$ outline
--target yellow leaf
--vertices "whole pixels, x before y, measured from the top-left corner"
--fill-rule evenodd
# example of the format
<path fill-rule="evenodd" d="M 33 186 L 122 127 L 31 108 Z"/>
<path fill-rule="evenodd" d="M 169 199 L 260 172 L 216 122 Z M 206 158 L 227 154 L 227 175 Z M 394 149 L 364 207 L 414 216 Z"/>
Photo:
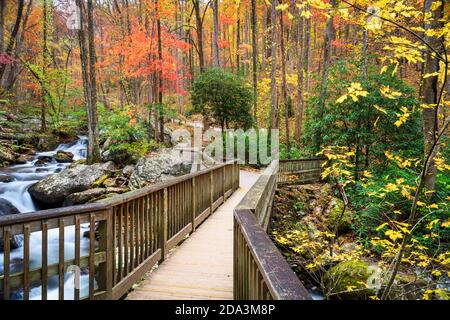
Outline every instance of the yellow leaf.
<path fill-rule="evenodd" d="M 395 240 L 399 239 L 403 238 L 403 236 L 400 232 L 393 230 L 387 230 L 385 233 L 385 235 L 389 237 L 392 241 L 397 241 Z"/>

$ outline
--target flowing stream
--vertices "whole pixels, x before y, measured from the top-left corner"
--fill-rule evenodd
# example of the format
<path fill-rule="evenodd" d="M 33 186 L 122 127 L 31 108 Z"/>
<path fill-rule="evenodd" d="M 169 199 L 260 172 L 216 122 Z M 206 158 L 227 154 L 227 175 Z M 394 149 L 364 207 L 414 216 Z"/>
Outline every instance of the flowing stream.
<path fill-rule="evenodd" d="M 61 144 L 55 150 L 46 152 L 39 152 L 25 164 L 15 165 L 0 169 L 0 175 L 6 175 L 10 177 L 12 181 L 7 183 L 0 182 L 0 197 L 9 201 L 22 213 L 35 211 L 40 209 L 38 205 L 34 202 L 28 191 L 29 187 L 47 176 L 61 171 L 69 165 L 69 163 L 59 163 L 54 160 L 41 166 L 34 166 L 39 156 L 54 156 L 57 151 L 71 152 L 74 156 L 74 161 L 86 158 L 86 151 L 87 141 L 86 137 L 80 136 L 76 142 L 69 144 Z M 41 232 L 33 232 L 30 236 L 30 270 L 36 269 L 42 267 L 42 237 Z M 55 264 L 59 262 L 59 233 L 58 229 L 52 229 L 48 231 L 48 265 Z M 74 241 L 75 237 L 74 226 L 65 227 L 65 239 L 64 246 L 65 260 L 74 259 L 75 244 Z M 11 250 L 10 257 L 10 274 L 23 271 L 23 247 L 18 248 Z M 65 273 L 65 299 L 73 299 L 74 295 L 74 273 Z M 48 278 L 48 299 L 58 299 L 58 275 Z M 83 275 L 83 270 L 80 279 L 80 297 L 88 295 L 88 275 Z M 40 284 L 31 287 L 30 294 L 30 299 L 41 299 L 41 287 Z M 81 235 L 81 255 L 87 255 L 89 251 L 89 240 Z M 11 299 L 22 299 L 24 293 L 20 290 L 16 290 L 11 293 Z M 3 252 L 0 252 L 0 275 L 3 275 L 4 263 L 4 259 Z M 81 225 L 81 234 L 88 229 L 88 225 Z M 0 288 L 0 300 L 2 297 L 2 288 Z"/>

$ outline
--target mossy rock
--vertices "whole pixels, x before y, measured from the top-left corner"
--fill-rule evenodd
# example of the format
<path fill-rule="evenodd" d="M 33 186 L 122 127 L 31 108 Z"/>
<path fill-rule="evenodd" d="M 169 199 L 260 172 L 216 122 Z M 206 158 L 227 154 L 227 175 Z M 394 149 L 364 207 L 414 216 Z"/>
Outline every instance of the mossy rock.
<path fill-rule="evenodd" d="M 330 226 L 333 231 L 337 226 L 338 234 L 344 234 L 350 231 L 350 227 L 353 220 L 353 212 L 347 207 L 341 218 L 341 216 L 344 206 L 343 200 L 338 199 L 333 199 L 334 204 L 330 211 L 328 212 L 327 217 Z"/>
<path fill-rule="evenodd" d="M 359 260 L 351 260 L 342 262 L 334 266 L 325 273 L 323 280 L 332 299 L 342 299 L 361 300 L 366 299 L 371 295 L 376 294 L 371 290 L 366 288 L 366 285 L 371 274 L 368 264 L 366 262 Z"/>

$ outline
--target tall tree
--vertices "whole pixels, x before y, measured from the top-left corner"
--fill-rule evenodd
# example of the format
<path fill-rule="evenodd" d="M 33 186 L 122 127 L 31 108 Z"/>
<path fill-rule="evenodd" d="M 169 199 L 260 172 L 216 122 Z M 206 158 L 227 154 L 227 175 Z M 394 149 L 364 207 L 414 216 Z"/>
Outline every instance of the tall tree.
<path fill-rule="evenodd" d="M 87 113 L 88 125 L 88 138 L 87 159 L 87 163 L 90 164 L 100 161 L 100 152 L 98 140 L 98 118 L 97 107 L 96 84 L 96 73 L 95 65 L 96 61 L 94 35 L 93 10 L 93 5 L 92 0 L 87 0 L 87 5 L 86 9 L 82 0 L 77 0 L 77 5 L 79 9 L 79 19 L 80 21 L 78 33 L 78 37 L 80 49 L 80 57 L 82 70 L 83 86 Z M 86 44 L 86 38 L 85 23 L 87 26 L 87 32 L 88 44 Z M 87 20 L 86 17 L 85 10 L 87 13 Z"/>
<path fill-rule="evenodd" d="M 324 111 L 327 95 L 327 86 L 329 69 L 331 61 L 332 47 L 332 42 L 335 37 L 335 31 L 333 19 L 337 0 L 331 0 L 331 6 L 332 6 L 326 25 L 324 42 L 323 53 L 323 58 L 322 75 L 320 87 L 320 94 L 318 106 L 318 117 L 320 121 L 323 117 Z M 315 146 L 318 151 L 322 144 L 322 134 L 320 126 L 317 127 L 315 134 Z"/>
<path fill-rule="evenodd" d="M 240 69 L 240 53 L 241 37 L 240 39 L 241 33 L 240 31 L 241 27 L 241 18 L 240 20 L 241 12 L 241 1 L 239 0 L 237 0 L 237 10 L 236 29 L 236 66 L 237 72 L 239 75 Z"/>
<path fill-rule="evenodd" d="M 199 60 L 199 64 L 200 72 L 203 72 L 205 69 L 204 58 L 203 37 L 203 19 L 200 6 L 201 1 L 199 0 L 192 0 L 194 13 L 195 15 L 196 28 L 197 40 L 197 46 L 196 44 Z"/>
<path fill-rule="evenodd" d="M 286 70 L 286 52 L 284 34 L 283 11 L 281 11 L 279 17 L 280 15 L 280 44 L 281 54 L 282 88 L 282 93 L 284 109 L 285 119 L 285 124 L 286 146 L 288 153 L 290 150 L 290 128 L 289 124 L 290 104 L 290 98 L 288 95 L 287 89 Z"/>
<path fill-rule="evenodd" d="M 4 20 L 6 5 L 6 1 L 4 0 L 0 0 L 0 53 L 3 53 L 4 47 L 4 38 L 5 20 Z"/>
<path fill-rule="evenodd" d="M 47 67 L 49 63 L 50 55 L 48 45 L 49 23 L 49 4 L 47 0 L 43 0 L 43 5 L 42 28 L 42 73 L 45 75 L 47 72 Z M 44 90 L 42 90 L 41 113 L 41 130 L 42 132 L 46 131 L 47 127 L 46 122 L 46 102 L 45 100 L 46 94 Z"/>
<path fill-rule="evenodd" d="M 15 43 L 17 37 L 21 22 L 24 5 L 24 0 L 18 0 L 17 11 L 15 22 L 10 36 L 8 44 L 4 52 L 6 55 L 10 56 L 12 55 Z M 0 64 L 0 84 L 2 83 L 2 79 L 6 69 L 7 64 Z M 4 8 L 4 4 L 2 7 Z"/>
<path fill-rule="evenodd" d="M 423 108 L 422 114 L 422 118 L 424 138 L 424 153 L 426 158 L 434 144 L 438 130 L 438 116 L 439 110 L 438 106 L 440 91 L 437 74 L 439 71 L 439 59 L 434 53 L 429 50 L 425 54 L 425 62 L 423 68 L 423 73 L 428 76 L 423 78 L 421 88 L 421 97 L 422 103 L 430 107 Z M 444 9 L 444 2 L 442 1 L 436 6 L 436 1 L 432 0 L 425 0 L 424 7 L 425 15 L 430 17 L 425 19 L 424 26 L 425 31 L 424 36 L 424 40 L 433 48 L 439 52 L 443 52 L 441 39 L 433 35 L 427 34 L 427 31 L 435 30 L 442 27 L 444 22 L 442 20 Z M 436 167 L 433 159 L 431 159 L 430 164 L 426 173 L 425 182 L 425 188 L 429 190 L 434 190 L 436 181 Z"/>
<path fill-rule="evenodd" d="M 251 14 L 252 36 L 252 69 L 253 91 L 253 116 L 256 125 L 257 123 L 257 59 L 258 53 L 257 49 L 258 45 L 257 40 L 257 25 L 256 4 L 256 0 L 251 0 Z M 264 57 L 264 51 L 263 54 Z"/>
<path fill-rule="evenodd" d="M 219 21 L 218 16 L 219 7 L 218 0 L 212 0 L 213 2 L 213 66 L 215 67 L 219 67 L 220 65 L 220 61 L 219 42 Z"/>
<path fill-rule="evenodd" d="M 277 13 L 276 6 L 277 0 L 271 0 L 271 28 L 272 26 L 271 37 L 272 44 L 271 47 L 271 64 L 272 62 L 271 71 L 271 97 L 270 120 L 270 129 L 278 129 L 278 106 L 277 83 L 277 54 L 278 46 L 277 23 Z"/>
<path fill-rule="evenodd" d="M 163 87 L 162 70 L 161 66 L 158 71 L 158 93 L 159 115 L 159 141 L 162 142 L 164 141 L 164 124 L 163 101 Z M 162 53 L 162 44 L 161 25 L 159 9 L 159 1 L 155 0 L 156 21 L 157 27 L 157 36 L 158 58 L 161 65 L 163 60 Z"/>
<path fill-rule="evenodd" d="M 301 9 L 299 9 L 297 24 L 297 86 L 297 110 L 296 127 L 295 136 L 298 146 L 300 142 L 303 122 L 303 95 L 304 73 L 304 45 L 303 32 L 305 19 L 301 15 Z"/>

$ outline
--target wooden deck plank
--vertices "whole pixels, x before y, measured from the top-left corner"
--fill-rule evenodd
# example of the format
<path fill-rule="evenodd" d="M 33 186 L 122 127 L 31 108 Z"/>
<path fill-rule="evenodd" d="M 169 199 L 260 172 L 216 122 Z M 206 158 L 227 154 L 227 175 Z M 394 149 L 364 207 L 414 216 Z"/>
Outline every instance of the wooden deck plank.
<path fill-rule="evenodd" d="M 233 299 L 233 210 L 256 180 L 258 177 L 258 173 L 241 172 L 241 187 L 223 204 L 190 236 L 182 244 L 171 251 L 165 261 L 152 272 L 147 274 L 145 278 L 125 299 L 131 300 L 148 300 L 181 299 L 188 300 Z"/>

